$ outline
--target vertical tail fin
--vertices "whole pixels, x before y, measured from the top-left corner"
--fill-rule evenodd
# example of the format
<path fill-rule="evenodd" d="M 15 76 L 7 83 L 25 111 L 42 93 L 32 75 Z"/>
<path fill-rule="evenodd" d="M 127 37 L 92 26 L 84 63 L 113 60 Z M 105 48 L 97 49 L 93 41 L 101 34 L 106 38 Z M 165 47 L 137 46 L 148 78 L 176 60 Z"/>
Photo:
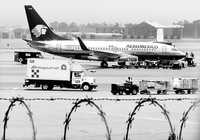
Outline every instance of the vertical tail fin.
<path fill-rule="evenodd" d="M 64 38 L 60 36 L 59 36 L 52 31 L 45 22 L 39 15 L 34 8 L 30 5 L 25 5 L 25 9 L 28 22 L 32 40 L 37 41 L 54 40 L 68 40 Z"/>

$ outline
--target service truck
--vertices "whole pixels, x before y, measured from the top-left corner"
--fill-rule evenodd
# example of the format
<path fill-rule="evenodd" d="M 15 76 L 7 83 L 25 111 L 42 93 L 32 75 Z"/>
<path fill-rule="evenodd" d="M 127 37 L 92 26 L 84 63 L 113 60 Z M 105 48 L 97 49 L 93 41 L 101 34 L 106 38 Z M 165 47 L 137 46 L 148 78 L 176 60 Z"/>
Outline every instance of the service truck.
<path fill-rule="evenodd" d="M 177 77 L 172 79 L 172 84 L 173 90 L 174 90 L 176 94 L 182 94 L 189 93 L 187 94 L 194 93 L 198 90 L 199 87 L 198 78 L 193 78 L 181 77 Z"/>
<path fill-rule="evenodd" d="M 55 87 L 66 88 L 81 89 L 85 91 L 90 91 L 95 88 L 97 87 L 95 79 L 92 77 L 85 76 L 84 68 L 79 64 L 67 60 L 45 59 L 33 58 L 29 58 L 28 60 L 25 80 L 24 87 L 28 87 L 30 85 L 34 85 L 34 87 L 40 87 L 44 90 L 51 90 Z"/>

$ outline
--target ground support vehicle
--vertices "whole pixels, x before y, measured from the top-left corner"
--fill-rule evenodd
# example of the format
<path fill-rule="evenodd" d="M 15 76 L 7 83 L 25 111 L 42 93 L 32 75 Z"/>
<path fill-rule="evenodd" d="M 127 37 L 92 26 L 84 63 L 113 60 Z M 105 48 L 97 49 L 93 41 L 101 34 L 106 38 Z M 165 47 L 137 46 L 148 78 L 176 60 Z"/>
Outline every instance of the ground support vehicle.
<path fill-rule="evenodd" d="M 36 52 L 26 51 L 15 51 L 14 54 L 14 61 L 16 62 L 20 62 L 22 64 L 27 64 L 27 59 L 30 58 L 42 58 L 42 56 L 40 52 Z"/>
<path fill-rule="evenodd" d="M 90 91 L 95 88 L 97 87 L 96 83 L 94 78 L 92 77 L 85 76 L 83 67 L 80 64 L 71 62 L 66 60 L 46 59 L 36 59 L 38 58 L 32 58 L 28 59 L 26 76 L 25 79 L 24 87 L 28 87 L 29 85 L 33 85 L 36 87 L 40 87 L 44 90 L 51 90 L 55 87 L 65 88 L 80 89 L 84 90 L 85 91 Z"/>
<path fill-rule="evenodd" d="M 138 61 L 137 64 L 134 65 L 136 69 L 137 68 L 145 68 L 145 69 L 149 68 L 154 69 L 154 68 L 158 68 L 159 61 L 154 61 L 147 60 L 143 61 Z"/>
<path fill-rule="evenodd" d="M 174 69 L 179 69 L 187 67 L 187 62 L 184 60 L 176 60 L 178 61 L 174 61 L 171 65 L 172 65 L 171 68 Z"/>
<path fill-rule="evenodd" d="M 159 66 L 159 61 L 154 61 L 146 60 L 144 61 L 145 63 L 145 68 L 158 68 Z"/>
<path fill-rule="evenodd" d="M 168 94 L 168 92 L 176 94 L 186 94 L 195 93 L 198 89 L 199 85 L 198 80 L 197 78 L 172 78 L 172 80 L 166 81 L 147 80 L 141 80 L 137 86 L 137 84 L 133 84 L 132 81 L 127 81 L 123 84 L 111 84 L 111 92 L 113 95 L 120 94 L 118 95 L 123 95 L 124 93 L 127 95 L 131 95 L 129 94 L 135 95 L 139 93 L 148 95 L 155 94 L 159 95 L 160 94 L 164 94 L 162 95 Z"/>
<path fill-rule="evenodd" d="M 187 62 L 187 66 L 190 67 L 195 67 L 196 65 L 194 61 L 194 58 L 192 57 L 186 57 L 185 60 Z"/>
<path fill-rule="evenodd" d="M 131 82 L 125 82 L 125 83 L 121 85 L 119 84 L 111 84 L 111 93 L 114 95 L 118 95 L 116 94 L 123 95 L 125 93 L 127 95 L 131 95 L 129 94 L 136 95 L 139 91 L 139 87 L 135 84 L 134 84 Z"/>
<path fill-rule="evenodd" d="M 168 81 L 164 81 L 148 80 L 142 80 L 140 81 L 139 82 L 140 94 L 150 94 L 154 93 L 159 94 L 167 94 L 168 91 L 170 87 L 170 83 Z"/>
<path fill-rule="evenodd" d="M 186 94 L 195 93 L 198 89 L 198 85 L 199 87 L 198 83 L 198 79 L 196 78 L 173 78 L 172 81 L 172 85 L 173 89 L 176 94 L 183 94 L 188 93 Z"/>
<path fill-rule="evenodd" d="M 135 66 L 135 68 L 141 68 L 150 69 L 148 68 L 153 69 L 157 68 L 172 69 L 179 69 L 183 68 L 187 66 L 186 63 L 186 61 L 178 60 L 164 60 L 156 61 L 150 60 L 152 61 L 148 60 L 144 60 L 146 61 L 139 61 Z"/>

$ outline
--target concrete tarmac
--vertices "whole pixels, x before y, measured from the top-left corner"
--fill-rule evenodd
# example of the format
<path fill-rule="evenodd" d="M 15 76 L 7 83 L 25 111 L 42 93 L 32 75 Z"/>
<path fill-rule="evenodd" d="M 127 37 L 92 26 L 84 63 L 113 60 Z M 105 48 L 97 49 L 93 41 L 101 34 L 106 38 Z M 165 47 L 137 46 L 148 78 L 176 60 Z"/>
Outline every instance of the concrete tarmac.
<path fill-rule="evenodd" d="M 6 111 L 10 103 L 9 99 L 16 97 L 23 97 L 33 113 L 34 122 L 36 126 L 37 132 L 36 136 L 38 140 L 47 140 L 60 139 L 63 137 L 64 129 L 63 123 L 65 119 L 66 113 L 68 114 L 73 106 L 76 99 L 91 98 L 95 99 L 94 102 L 105 112 L 108 125 L 111 131 L 111 138 L 114 140 L 122 140 L 125 135 L 129 115 L 138 104 L 139 99 L 144 98 L 154 98 L 169 111 L 169 115 L 176 134 L 179 134 L 180 121 L 185 111 L 191 106 L 193 102 L 199 100 L 199 91 L 195 94 L 177 95 L 170 91 L 167 95 L 119 95 L 115 96 L 111 94 L 110 89 L 111 83 L 123 83 L 130 75 L 136 83 L 140 80 L 169 80 L 173 77 L 196 77 L 200 78 L 199 65 L 194 68 L 185 68 L 180 70 L 160 69 L 99 69 L 99 62 L 79 61 L 87 70 L 85 74 L 95 77 L 98 85 L 97 89 L 91 92 L 85 92 L 78 90 L 56 88 L 52 91 L 43 91 L 40 89 L 29 88 L 25 90 L 22 86 L 24 81 L 26 70 L 26 65 L 23 65 L 13 62 L 13 54 L 14 50 L 9 48 L 0 48 L 0 119 L 2 120 L 0 123 L 0 137 L 3 132 L 3 120 Z M 161 110 L 153 105 L 147 103 L 136 113 L 129 135 L 129 139 L 148 140 L 160 140 L 168 138 L 170 131 L 169 125 Z M 106 139 L 106 130 L 103 122 L 95 108 L 84 103 L 72 115 L 69 128 L 67 131 L 67 138 L 73 140 L 83 139 L 94 140 Z M 32 139 L 31 125 L 25 109 L 20 104 L 16 104 L 9 115 L 9 120 L 7 129 L 6 138 L 11 140 L 14 139 L 27 140 Z M 200 108 L 198 107 L 190 112 L 189 117 L 183 130 L 183 139 L 199 140 L 200 120 L 199 121 Z M 49 101 L 48 99 L 58 99 Z"/>

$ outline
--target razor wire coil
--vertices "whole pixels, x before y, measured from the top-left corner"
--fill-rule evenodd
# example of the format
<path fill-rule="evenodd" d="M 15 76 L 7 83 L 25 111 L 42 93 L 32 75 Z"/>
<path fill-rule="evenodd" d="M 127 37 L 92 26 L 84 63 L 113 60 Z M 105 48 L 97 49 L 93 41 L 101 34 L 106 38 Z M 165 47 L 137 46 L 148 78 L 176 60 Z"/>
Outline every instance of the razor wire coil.
<path fill-rule="evenodd" d="M 16 104 L 14 103 L 18 102 L 19 104 L 24 106 L 28 112 L 27 114 L 28 114 L 32 127 L 32 135 L 33 140 L 36 140 L 36 134 L 35 125 L 33 119 L 33 114 L 30 109 L 26 103 L 26 101 L 51 101 L 49 102 L 56 101 L 72 101 L 73 106 L 70 111 L 68 115 L 66 112 L 66 117 L 64 123 L 64 135 L 63 140 L 66 140 L 66 131 L 68 127 L 69 129 L 69 124 L 71 120 L 71 116 L 74 111 L 75 113 L 82 103 L 86 103 L 86 105 L 97 108 L 98 114 L 102 119 L 105 125 L 107 134 L 106 133 L 106 138 L 107 140 L 111 140 L 111 131 L 106 120 L 105 114 L 101 108 L 94 102 L 97 101 L 112 101 L 116 102 L 123 101 L 133 101 L 137 104 L 133 110 L 129 115 L 127 122 L 127 129 L 126 134 L 124 138 L 124 140 L 129 140 L 128 136 L 129 130 L 134 120 L 134 116 L 136 115 L 136 112 L 140 110 L 144 103 L 149 102 L 150 104 L 148 105 L 152 105 L 157 106 L 163 111 L 161 113 L 164 115 L 168 122 L 170 127 L 170 134 L 168 138 L 168 140 L 183 140 L 182 133 L 184 127 L 188 118 L 188 116 L 192 110 L 193 110 L 200 105 L 200 99 L 198 98 L 169 98 L 165 99 L 153 98 L 148 97 L 148 98 L 135 98 L 130 99 L 126 98 L 87 98 L 89 97 L 83 98 L 56 98 L 52 97 L 48 98 L 31 98 L 17 97 L 14 97 L 10 98 L 0 98 L 0 101 L 10 101 L 10 105 L 9 105 L 7 110 L 3 121 L 4 123 L 2 140 L 6 140 L 6 133 L 7 125 L 9 118 L 9 113 Z M 169 113 L 165 108 L 165 106 L 158 102 L 162 102 L 164 101 L 189 101 L 193 104 L 184 112 L 180 122 L 181 123 L 180 128 L 179 134 L 176 138 L 175 129 L 175 127 L 173 130 L 172 125 L 169 115 Z"/>
<path fill-rule="evenodd" d="M 89 98 L 90 100 L 95 101 L 138 101 L 142 100 L 149 99 L 149 98 L 154 99 L 158 101 L 194 101 L 192 102 L 199 100 L 199 98 L 168 98 L 164 99 L 154 98 L 149 97 L 145 98 L 134 98 L 136 99 L 132 98 L 133 99 L 127 98 Z M 25 98 L 17 97 L 18 98 L 19 98 L 24 101 L 75 101 L 83 99 L 86 99 L 84 98 L 52 98 L 54 97 L 46 98 Z M 9 101 L 15 99 L 16 97 L 12 97 L 14 98 L 0 98 L 0 100 L 6 100 L 4 101 L 8 100 Z"/>

